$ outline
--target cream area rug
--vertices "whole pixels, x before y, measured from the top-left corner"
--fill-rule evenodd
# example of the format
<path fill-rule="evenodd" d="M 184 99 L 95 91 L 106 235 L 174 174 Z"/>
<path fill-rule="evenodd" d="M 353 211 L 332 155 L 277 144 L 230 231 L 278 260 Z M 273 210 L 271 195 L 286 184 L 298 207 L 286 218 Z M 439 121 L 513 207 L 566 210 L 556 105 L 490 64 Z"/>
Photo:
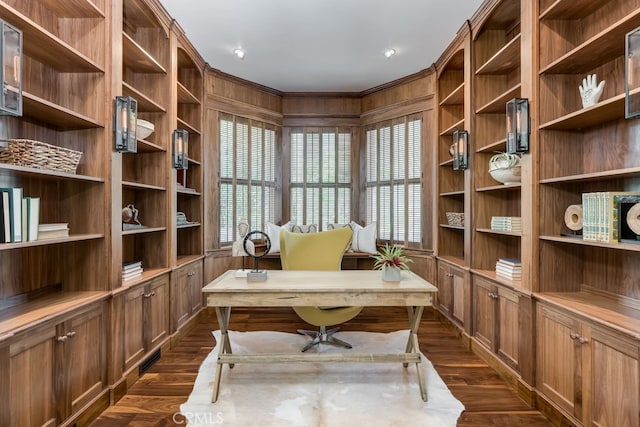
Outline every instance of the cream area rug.
<path fill-rule="evenodd" d="M 192 393 L 180 409 L 189 426 L 255 426 L 334 427 L 351 426 L 360 427 L 383 426 L 410 427 L 414 426 L 443 427 L 456 426 L 456 422 L 464 407 L 450 392 L 429 361 L 423 355 L 421 364 L 427 384 L 428 402 L 423 402 L 420 396 L 415 363 L 404 368 L 401 363 L 277 363 L 271 364 L 237 363 L 232 370 L 224 364 L 219 396 L 216 403 L 210 403 L 218 350 L 217 345 L 201 365 Z M 229 331 L 233 353 L 298 353 L 309 338 L 301 335 L 278 332 L 243 332 Z M 408 335 L 406 330 L 386 334 L 366 332 L 338 332 L 335 336 L 354 345 L 352 350 L 339 348 L 325 344 L 308 352 L 404 353 Z M 220 331 L 214 331 L 216 343 L 220 342 Z"/>

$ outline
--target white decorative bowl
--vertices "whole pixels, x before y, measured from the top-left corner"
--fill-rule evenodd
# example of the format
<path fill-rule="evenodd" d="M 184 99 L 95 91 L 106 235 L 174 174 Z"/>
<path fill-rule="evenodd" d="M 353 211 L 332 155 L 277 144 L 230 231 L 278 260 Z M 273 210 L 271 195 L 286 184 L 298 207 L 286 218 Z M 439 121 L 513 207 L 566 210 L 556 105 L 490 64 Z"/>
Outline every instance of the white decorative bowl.
<path fill-rule="evenodd" d="M 154 124 L 148 121 L 141 119 L 137 119 L 136 137 L 139 139 L 144 139 L 146 138 L 153 133 L 154 129 Z"/>
<path fill-rule="evenodd" d="M 512 184 L 521 182 L 521 167 L 520 165 L 510 168 L 501 168 L 497 169 L 489 170 L 489 172 L 493 179 L 504 184 Z"/>

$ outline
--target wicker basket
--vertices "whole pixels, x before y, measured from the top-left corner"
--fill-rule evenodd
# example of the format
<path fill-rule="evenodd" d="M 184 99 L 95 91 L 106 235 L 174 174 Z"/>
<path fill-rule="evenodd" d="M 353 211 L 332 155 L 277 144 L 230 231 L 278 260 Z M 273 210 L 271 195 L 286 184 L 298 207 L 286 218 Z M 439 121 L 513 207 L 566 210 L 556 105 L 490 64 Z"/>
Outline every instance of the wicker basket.
<path fill-rule="evenodd" d="M 9 139 L 9 145 L 8 149 L 0 150 L 0 163 L 5 163 L 14 165 L 75 174 L 82 154 L 82 152 L 52 145 L 43 142 L 26 139 Z"/>
<path fill-rule="evenodd" d="M 446 212 L 446 214 L 447 220 L 449 225 L 453 226 L 457 226 L 461 227 L 464 226 L 464 213 Z"/>

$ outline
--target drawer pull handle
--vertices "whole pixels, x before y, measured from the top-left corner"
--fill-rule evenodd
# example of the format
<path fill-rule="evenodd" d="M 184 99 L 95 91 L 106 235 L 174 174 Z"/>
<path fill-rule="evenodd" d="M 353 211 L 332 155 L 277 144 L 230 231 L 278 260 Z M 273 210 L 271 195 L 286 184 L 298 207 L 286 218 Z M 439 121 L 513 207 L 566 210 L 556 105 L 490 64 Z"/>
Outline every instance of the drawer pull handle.
<path fill-rule="evenodd" d="M 62 335 L 64 336 L 58 336 L 57 339 L 58 342 L 65 342 L 70 338 L 66 335 Z"/>
<path fill-rule="evenodd" d="M 143 295 L 145 297 L 143 298 L 148 298 L 152 297 L 156 295 L 155 292 L 150 292 L 152 293 L 148 293 Z"/>
<path fill-rule="evenodd" d="M 66 334 L 66 335 L 68 338 L 72 338 L 75 337 L 76 333 L 76 331 L 71 331 Z"/>

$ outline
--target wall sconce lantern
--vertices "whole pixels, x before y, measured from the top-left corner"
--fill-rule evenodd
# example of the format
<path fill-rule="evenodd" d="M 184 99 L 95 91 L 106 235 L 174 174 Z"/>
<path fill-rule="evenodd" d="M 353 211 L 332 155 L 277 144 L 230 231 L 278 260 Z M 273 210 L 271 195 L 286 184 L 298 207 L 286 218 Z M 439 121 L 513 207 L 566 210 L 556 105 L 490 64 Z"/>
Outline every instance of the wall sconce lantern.
<path fill-rule="evenodd" d="M 173 166 L 176 169 L 188 169 L 188 131 L 181 129 L 175 129 L 172 136 Z"/>
<path fill-rule="evenodd" d="M 454 150 L 453 159 L 453 170 L 463 170 L 468 169 L 469 165 L 469 142 L 468 138 L 469 134 L 466 130 L 457 130 L 453 132 L 453 146 Z"/>
<path fill-rule="evenodd" d="M 626 63 L 625 72 L 625 118 L 629 119 L 640 116 L 640 27 L 639 27 L 626 34 L 625 41 L 625 59 Z"/>
<path fill-rule="evenodd" d="M 0 71 L 2 74 L 2 93 L 0 97 L 0 114 L 5 115 L 22 116 L 22 43 L 23 41 L 22 32 L 0 19 L 1 34 L 0 35 L 0 42 L 2 53 L 0 57 Z"/>
<path fill-rule="evenodd" d="M 118 96 L 115 98 L 114 131 L 114 139 L 115 151 L 120 152 L 137 153 L 137 137 L 136 133 L 137 123 L 137 101 L 129 96 Z"/>
<path fill-rule="evenodd" d="M 514 98 L 506 103 L 506 153 L 525 153 L 529 151 L 530 120 L 529 111 L 529 103 L 527 98 Z"/>

